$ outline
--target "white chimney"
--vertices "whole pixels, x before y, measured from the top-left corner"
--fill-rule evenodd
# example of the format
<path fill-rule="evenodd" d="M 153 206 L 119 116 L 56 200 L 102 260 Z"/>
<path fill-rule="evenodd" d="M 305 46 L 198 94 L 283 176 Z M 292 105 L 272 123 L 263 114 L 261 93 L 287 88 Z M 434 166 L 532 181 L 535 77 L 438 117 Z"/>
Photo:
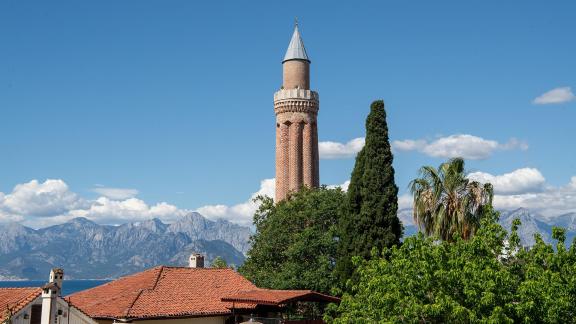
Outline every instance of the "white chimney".
<path fill-rule="evenodd" d="M 59 268 L 53 268 L 50 273 L 49 283 L 55 283 L 58 288 L 58 296 L 61 296 L 61 291 L 62 289 L 64 272 L 63 269 Z"/>
<path fill-rule="evenodd" d="M 189 267 L 192 268 L 204 268 L 204 257 L 202 254 L 198 253 L 192 253 L 189 259 Z"/>
<path fill-rule="evenodd" d="M 49 283 L 42 287 L 42 303 L 41 320 L 41 324 L 48 324 L 53 323 L 52 319 L 54 319 L 56 315 L 56 311 L 57 299 L 61 294 L 61 289 L 63 281 L 63 277 L 64 273 L 62 269 L 58 268 L 55 268 L 50 271 Z"/>

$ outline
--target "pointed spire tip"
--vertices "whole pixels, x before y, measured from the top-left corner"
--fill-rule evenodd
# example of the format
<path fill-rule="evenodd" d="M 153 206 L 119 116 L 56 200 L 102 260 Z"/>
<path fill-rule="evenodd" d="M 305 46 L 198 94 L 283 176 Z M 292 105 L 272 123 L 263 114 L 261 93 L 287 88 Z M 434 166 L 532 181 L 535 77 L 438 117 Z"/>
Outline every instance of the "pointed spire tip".
<path fill-rule="evenodd" d="M 295 19 L 295 25 L 294 32 L 284 58 L 282 62 L 290 60 L 305 60 L 311 62 L 307 55 L 306 50 L 298 29 L 298 22 L 296 17 Z"/>

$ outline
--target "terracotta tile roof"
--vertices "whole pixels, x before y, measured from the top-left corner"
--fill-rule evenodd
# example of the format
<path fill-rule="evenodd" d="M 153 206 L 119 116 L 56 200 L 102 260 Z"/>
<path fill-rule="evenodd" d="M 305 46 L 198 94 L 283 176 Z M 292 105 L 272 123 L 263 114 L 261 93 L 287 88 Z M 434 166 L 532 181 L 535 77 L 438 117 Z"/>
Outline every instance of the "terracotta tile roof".
<path fill-rule="evenodd" d="M 8 314 L 7 312 L 8 308 L 14 314 L 19 311 L 39 296 L 40 296 L 42 291 L 41 288 L 33 287 L 27 288 L 0 288 L 0 323 L 7 319 Z"/>
<path fill-rule="evenodd" d="M 253 284 L 232 269 L 196 268 L 172 267 L 160 266 L 110 282 L 106 284 L 70 295 L 67 299 L 75 306 L 92 318 L 101 319 L 117 319 L 172 318 L 214 315 L 223 315 L 230 314 L 231 303 L 221 301 L 223 296 L 232 295 L 241 291 L 257 289 Z M 256 305 L 243 305 L 252 308 Z"/>
<path fill-rule="evenodd" d="M 270 305 L 277 306 L 296 301 L 323 302 L 340 302 L 339 298 L 323 294 L 310 290 L 282 290 L 260 289 L 254 289 L 256 290 L 242 291 L 235 294 L 229 295 L 222 298 L 222 301 L 246 303 L 253 303 L 263 305 Z"/>

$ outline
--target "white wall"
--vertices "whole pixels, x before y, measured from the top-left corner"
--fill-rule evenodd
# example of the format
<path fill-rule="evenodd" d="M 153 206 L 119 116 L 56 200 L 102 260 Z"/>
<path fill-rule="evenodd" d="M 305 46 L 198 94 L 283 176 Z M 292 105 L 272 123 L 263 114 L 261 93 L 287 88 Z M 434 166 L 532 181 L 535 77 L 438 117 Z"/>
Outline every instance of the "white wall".
<path fill-rule="evenodd" d="M 31 302 L 25 307 L 15 314 L 13 315 L 12 319 L 12 323 L 15 324 L 28 324 L 30 323 L 31 315 L 31 311 L 32 305 L 41 305 L 42 301 L 41 297 L 37 297 L 34 301 Z M 27 319 L 23 318 L 27 315 Z"/>
<path fill-rule="evenodd" d="M 134 321 L 131 323 L 144 324 L 224 324 L 226 317 L 220 316 L 213 317 L 204 317 L 194 318 L 174 319 L 154 320 L 150 320 Z M 98 321 L 99 324 L 109 324 L 109 321 Z"/>
<path fill-rule="evenodd" d="M 56 313 L 59 309 L 62 310 L 62 315 L 58 316 L 58 324 L 97 324 L 97 322 L 88 317 L 81 312 L 77 309 L 73 307 L 69 307 L 67 302 L 61 298 L 57 298 Z M 38 297 L 21 310 L 15 314 L 12 319 L 12 324 L 30 324 L 32 308 L 32 305 L 42 305 L 42 298 Z M 24 319 L 25 315 L 27 315 L 28 319 Z"/>

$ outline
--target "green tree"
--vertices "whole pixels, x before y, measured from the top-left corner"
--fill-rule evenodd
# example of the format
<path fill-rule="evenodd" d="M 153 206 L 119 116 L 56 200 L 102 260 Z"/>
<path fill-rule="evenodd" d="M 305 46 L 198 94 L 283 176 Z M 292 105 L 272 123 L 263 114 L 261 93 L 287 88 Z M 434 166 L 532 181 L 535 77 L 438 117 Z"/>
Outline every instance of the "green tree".
<path fill-rule="evenodd" d="M 304 188 L 276 205 L 269 197 L 257 197 L 261 204 L 254 217 L 256 232 L 251 238 L 252 246 L 248 252 L 246 262 L 239 268 L 240 273 L 260 287 L 278 289 L 310 289 L 321 292 L 329 293 L 334 284 L 333 270 L 336 256 L 337 242 L 335 238 L 335 229 L 344 200 L 344 193 L 339 189 L 330 189 L 324 187 L 317 189 Z"/>
<path fill-rule="evenodd" d="M 397 216 L 398 205 L 397 200 L 398 189 L 394 180 L 393 156 L 390 148 L 384 103 L 381 99 L 371 104 L 371 109 L 366 121 L 366 135 L 365 146 L 358 154 L 348 190 L 345 212 L 341 219 L 339 235 L 340 236 L 339 259 L 337 265 L 337 274 L 343 284 L 353 273 L 352 257 L 359 256 L 366 259 L 370 257 L 372 248 L 379 250 L 399 243 L 403 233 L 403 227 Z"/>
<path fill-rule="evenodd" d="M 211 268 L 227 268 L 229 267 L 227 263 L 222 257 L 218 256 L 212 260 L 211 264 Z"/>
<path fill-rule="evenodd" d="M 557 229 L 552 230 L 557 241 L 556 250 L 537 235 L 536 245 L 529 249 L 522 248 L 513 243 L 520 222 L 516 219 L 512 233 L 508 234 L 492 217 L 484 217 L 476 234 L 467 241 L 457 237 L 452 241 L 438 241 L 431 237 L 427 238 L 421 233 L 406 239 L 402 245 L 383 250 L 381 257 L 368 260 L 356 259 L 358 279 L 344 296 L 339 306 L 334 305 L 325 317 L 327 321 L 337 323 L 547 323 L 574 323 L 576 318 L 576 249 L 574 242 L 568 250 L 562 240 L 564 231 Z M 510 242 L 511 252 L 506 252 Z"/>
<path fill-rule="evenodd" d="M 467 178 L 464 169 L 464 160 L 460 158 L 454 158 L 436 168 L 429 166 L 425 166 L 420 169 L 420 177 L 410 182 L 410 188 L 414 198 L 414 219 L 421 231 L 428 236 L 436 236 L 444 240 L 452 240 L 455 234 L 465 239 L 469 239 L 473 235 L 479 226 L 481 217 L 484 213 L 484 209 L 492 204 L 493 190 L 491 184 L 487 183 L 483 185 L 476 181 L 472 181 Z"/>

